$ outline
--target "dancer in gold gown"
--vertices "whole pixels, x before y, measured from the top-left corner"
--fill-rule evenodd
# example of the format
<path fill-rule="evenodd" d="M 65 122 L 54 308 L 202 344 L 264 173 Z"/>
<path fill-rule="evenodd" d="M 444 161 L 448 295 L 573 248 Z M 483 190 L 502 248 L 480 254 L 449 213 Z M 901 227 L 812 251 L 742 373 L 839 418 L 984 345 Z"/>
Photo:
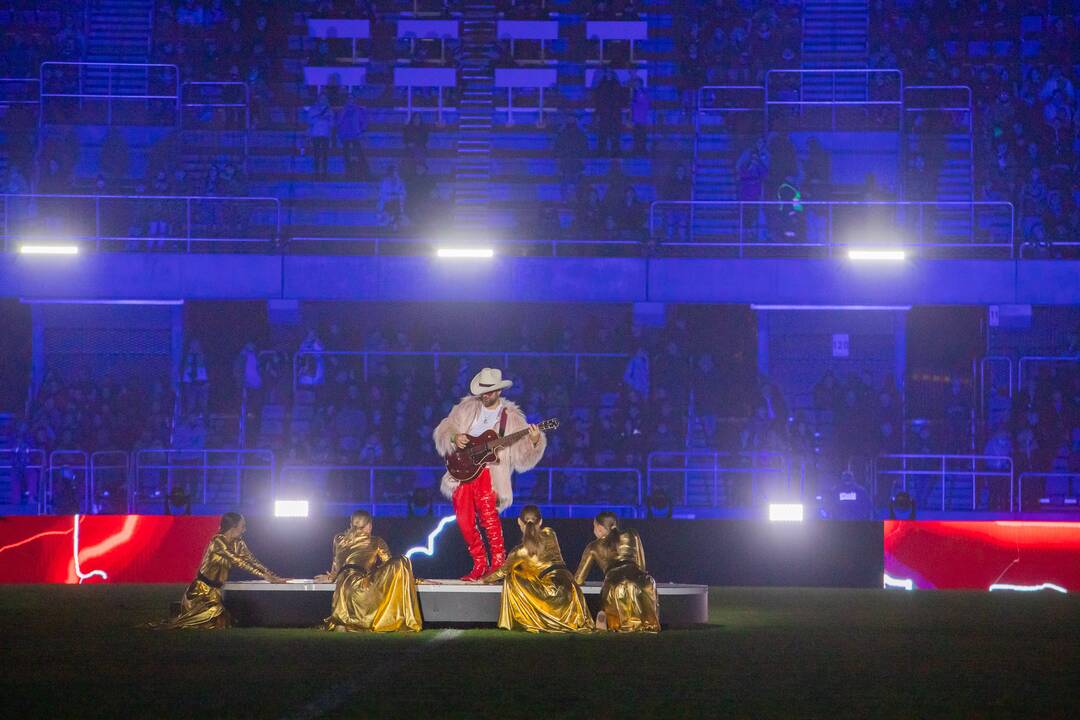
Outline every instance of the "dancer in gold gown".
<path fill-rule="evenodd" d="M 655 580 L 647 573 L 641 539 L 633 529 L 622 529 L 617 526 L 617 518 L 614 513 L 605 511 L 597 515 L 594 521 L 594 533 L 597 538 L 586 547 L 575 576 L 575 581 L 580 584 L 585 582 L 594 563 L 605 576 L 601 592 L 601 611 L 607 630 L 626 632 L 659 632 L 660 628 Z"/>
<path fill-rule="evenodd" d="M 228 627 L 232 622 L 223 604 L 221 588 L 227 580 L 230 568 L 239 568 L 274 583 L 286 582 L 259 562 L 248 549 L 242 538 L 246 528 L 246 521 L 240 513 L 228 512 L 221 517 L 219 533 L 214 535 L 205 551 L 195 579 L 189 585 L 183 597 L 179 616 L 156 626 L 171 629 L 219 629 Z"/>
<path fill-rule="evenodd" d="M 523 543 L 511 551 L 502 565 L 481 579 L 486 583 L 504 581 L 498 627 L 509 630 L 524 630 L 530 632 L 590 632 L 591 624 L 583 593 L 566 567 L 555 532 L 551 528 L 543 527 L 539 508 L 528 504 L 520 513 L 518 523 L 523 535 Z"/>
<path fill-rule="evenodd" d="M 367 511 L 357 510 L 351 516 L 349 529 L 334 538 L 332 568 L 327 574 L 316 576 L 315 582 L 336 582 L 331 615 L 323 622 L 327 630 L 387 632 L 400 631 L 421 631 L 422 623 L 417 591 L 410 561 L 404 557 L 392 558 L 385 540 L 371 534 L 373 525 L 372 516 Z"/>

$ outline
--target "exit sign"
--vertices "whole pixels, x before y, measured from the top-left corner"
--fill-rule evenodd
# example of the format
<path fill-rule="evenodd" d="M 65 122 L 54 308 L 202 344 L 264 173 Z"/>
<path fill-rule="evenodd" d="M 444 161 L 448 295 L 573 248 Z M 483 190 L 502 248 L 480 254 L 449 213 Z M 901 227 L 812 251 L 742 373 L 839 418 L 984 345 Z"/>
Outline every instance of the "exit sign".
<path fill-rule="evenodd" d="M 849 357 L 849 334 L 832 334 L 832 356 L 843 358 Z"/>

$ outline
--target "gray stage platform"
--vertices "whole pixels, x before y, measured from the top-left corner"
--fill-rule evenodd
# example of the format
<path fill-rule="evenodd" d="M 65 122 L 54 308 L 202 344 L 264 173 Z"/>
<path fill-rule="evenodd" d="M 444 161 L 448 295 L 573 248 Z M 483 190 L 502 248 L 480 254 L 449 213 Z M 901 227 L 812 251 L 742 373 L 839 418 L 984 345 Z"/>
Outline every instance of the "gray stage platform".
<path fill-rule="evenodd" d="M 227 582 L 223 587 L 224 602 L 238 624 L 248 626 L 285 627 L 317 626 L 329 613 L 334 584 L 302 580 L 292 580 L 285 584 L 271 584 L 264 581 Z M 425 623 L 436 625 L 465 624 L 469 625 L 496 624 L 499 615 L 501 585 L 489 585 L 451 580 L 428 580 L 418 583 L 419 598 Z M 664 627 L 685 627 L 708 622 L 708 586 L 662 583 L 657 583 L 661 622 Z M 582 587 L 593 614 L 597 611 L 601 582 L 589 582 Z"/>

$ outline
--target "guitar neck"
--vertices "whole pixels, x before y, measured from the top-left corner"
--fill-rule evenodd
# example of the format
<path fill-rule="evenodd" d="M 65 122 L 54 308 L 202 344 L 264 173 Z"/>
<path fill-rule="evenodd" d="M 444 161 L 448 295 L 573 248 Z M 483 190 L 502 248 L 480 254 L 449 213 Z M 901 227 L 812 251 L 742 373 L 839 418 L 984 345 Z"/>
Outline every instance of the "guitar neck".
<path fill-rule="evenodd" d="M 488 442 L 486 445 L 490 450 L 494 450 L 498 448 L 512 444 L 528 433 L 528 429 L 527 428 L 505 436 Z"/>

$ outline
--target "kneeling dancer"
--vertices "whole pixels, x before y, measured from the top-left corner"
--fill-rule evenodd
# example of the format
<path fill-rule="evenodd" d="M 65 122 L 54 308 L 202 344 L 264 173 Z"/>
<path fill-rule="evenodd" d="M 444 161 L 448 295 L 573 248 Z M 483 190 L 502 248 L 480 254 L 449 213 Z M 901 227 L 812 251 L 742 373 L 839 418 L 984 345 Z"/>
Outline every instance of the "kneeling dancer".
<path fill-rule="evenodd" d="M 421 614 L 415 582 L 410 561 L 404 557 L 391 558 L 387 543 L 382 538 L 372 535 L 373 523 L 371 513 L 358 509 L 351 515 L 349 529 L 334 537 L 332 567 L 329 572 L 315 577 L 315 582 L 336 582 L 331 614 L 324 622 L 324 629 L 342 631 L 370 631 L 375 632 L 418 631 L 422 629 Z"/>
<path fill-rule="evenodd" d="M 498 626 L 503 629 L 533 632 L 589 632 L 592 625 L 583 593 L 565 565 L 556 534 L 551 528 L 543 527 L 540 511 L 534 504 L 522 508 L 518 521 L 523 537 L 522 543 L 511 551 L 502 565 L 482 579 L 486 584 L 504 580 Z"/>
<path fill-rule="evenodd" d="M 598 514 L 594 521 L 594 533 L 597 538 L 586 547 L 575 575 L 576 582 L 580 584 L 585 582 L 594 563 L 604 575 L 601 593 L 601 612 L 605 617 L 606 628 L 611 631 L 632 632 L 659 632 L 660 628 L 655 580 L 647 573 L 641 539 L 634 529 L 622 529 L 617 526 L 617 516 L 609 510 Z"/>
<path fill-rule="evenodd" d="M 223 603 L 221 588 L 227 580 L 230 569 L 236 567 L 275 583 L 287 582 L 269 570 L 254 557 L 242 539 L 247 526 L 244 517 L 238 513 L 228 512 L 221 517 L 219 532 L 213 536 L 203 555 L 196 577 L 189 585 L 183 597 L 179 616 L 156 626 L 168 629 L 219 629 L 229 627 L 231 619 Z"/>

